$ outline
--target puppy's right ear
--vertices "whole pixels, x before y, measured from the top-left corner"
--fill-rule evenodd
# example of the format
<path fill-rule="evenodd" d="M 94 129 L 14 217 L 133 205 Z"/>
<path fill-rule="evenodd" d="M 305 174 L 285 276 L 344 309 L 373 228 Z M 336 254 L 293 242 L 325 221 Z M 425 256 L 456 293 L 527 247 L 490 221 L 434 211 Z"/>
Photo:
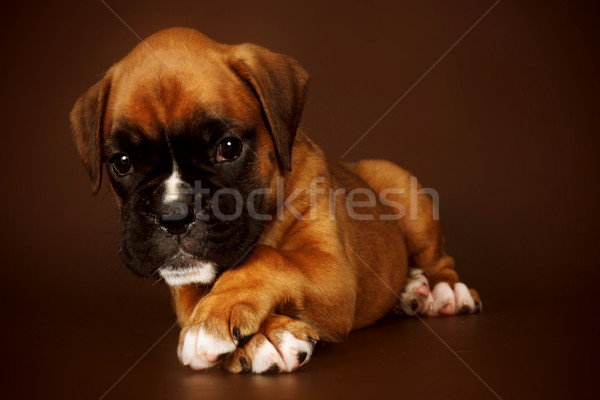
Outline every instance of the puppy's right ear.
<path fill-rule="evenodd" d="M 262 47 L 247 43 L 233 47 L 234 58 L 231 63 L 232 68 L 239 77 L 250 86 L 261 104 L 265 121 L 273 140 L 280 161 L 284 168 L 291 171 L 292 165 L 292 148 L 304 106 L 307 84 L 309 77 L 307 72 L 300 66 L 298 62 L 290 57 L 272 52 Z"/>
<path fill-rule="evenodd" d="M 75 144 L 81 158 L 90 176 L 92 192 L 95 196 L 99 190 L 101 184 L 103 160 L 102 151 L 102 132 L 108 97 L 110 91 L 111 81 L 110 73 L 107 73 L 103 79 L 94 85 L 79 98 L 75 104 L 70 114 L 70 118 Z"/>

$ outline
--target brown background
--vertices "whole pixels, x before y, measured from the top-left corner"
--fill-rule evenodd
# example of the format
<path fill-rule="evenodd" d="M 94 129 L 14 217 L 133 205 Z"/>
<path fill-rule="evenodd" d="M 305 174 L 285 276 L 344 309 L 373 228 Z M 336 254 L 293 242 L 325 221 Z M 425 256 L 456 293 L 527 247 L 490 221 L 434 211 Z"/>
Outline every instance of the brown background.
<path fill-rule="evenodd" d="M 110 66 L 139 41 L 101 2 L 26 2 L 2 10 L 2 143 L 0 147 L 3 224 L 1 238 L 3 326 L 2 389 L 11 398 L 100 398 L 135 363 L 140 360 L 104 398 L 293 398 L 302 396 L 352 398 L 496 398 L 487 385 L 502 399 L 573 398 L 590 390 L 598 376 L 598 217 L 598 112 L 599 74 L 597 12 L 575 2 L 525 2 L 503 0 L 347 155 L 346 159 L 389 158 L 414 172 L 425 185 L 439 190 L 448 251 L 457 258 L 461 278 L 483 294 L 484 314 L 425 321 L 470 367 L 472 372 L 419 320 L 388 319 L 371 328 L 352 333 L 344 344 L 324 346 L 307 366 L 294 374 L 272 377 L 231 375 L 217 370 L 198 374 L 180 366 L 175 355 L 177 329 L 168 330 L 174 322 L 166 287 L 136 278 L 118 261 L 118 213 L 105 185 L 97 197 L 90 196 L 87 176 L 72 146 L 67 115 L 73 103 Z M 222 42 L 254 42 L 295 57 L 313 76 L 302 125 L 332 157 L 339 157 L 493 5 L 492 1 L 412 1 L 272 2 L 112 1 L 108 3 L 142 38 L 167 26 L 191 26 Z"/>

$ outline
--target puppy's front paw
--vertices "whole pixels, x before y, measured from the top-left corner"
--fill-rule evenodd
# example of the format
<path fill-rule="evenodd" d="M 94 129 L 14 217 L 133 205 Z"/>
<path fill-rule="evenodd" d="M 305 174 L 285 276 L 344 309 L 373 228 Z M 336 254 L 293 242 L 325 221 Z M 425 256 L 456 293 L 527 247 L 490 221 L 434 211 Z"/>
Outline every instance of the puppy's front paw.
<path fill-rule="evenodd" d="M 245 301 L 241 301 L 234 296 L 213 295 L 209 294 L 197 304 L 187 325 L 181 330 L 178 351 L 178 355 L 181 363 L 194 369 L 204 369 L 212 367 L 236 349 L 237 345 L 244 343 L 257 331 L 265 317 L 265 310 L 261 311 L 259 305 Z"/>
<path fill-rule="evenodd" d="M 225 366 L 230 372 L 239 373 L 251 373 L 263 374 L 283 372 L 292 372 L 309 361 L 319 337 L 313 329 L 305 323 L 282 315 L 273 315 L 267 319 L 261 328 L 246 344 L 239 348 L 225 360 Z"/>
<path fill-rule="evenodd" d="M 178 350 L 178 356 L 182 364 L 197 370 L 209 368 L 213 366 L 225 356 L 234 351 L 236 347 L 232 340 L 225 339 L 211 332 L 203 326 L 194 325 L 182 330 L 180 336 L 180 340 Z"/>

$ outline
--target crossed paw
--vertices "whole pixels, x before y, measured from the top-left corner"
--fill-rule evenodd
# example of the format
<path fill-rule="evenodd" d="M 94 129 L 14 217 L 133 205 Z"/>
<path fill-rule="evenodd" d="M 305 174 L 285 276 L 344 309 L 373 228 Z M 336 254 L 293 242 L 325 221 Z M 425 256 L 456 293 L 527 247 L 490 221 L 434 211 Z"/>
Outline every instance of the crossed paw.
<path fill-rule="evenodd" d="M 203 323 L 183 329 L 181 333 L 178 354 L 180 361 L 194 369 L 207 369 L 222 361 L 225 368 L 231 372 L 238 373 L 267 373 L 290 372 L 295 370 L 309 361 L 319 337 L 315 331 L 303 322 L 281 315 L 271 315 L 262 323 L 258 332 L 252 335 L 242 336 L 241 331 L 234 327 L 231 336 L 219 335 L 217 330 L 209 329 L 210 322 Z"/>
<path fill-rule="evenodd" d="M 469 289 L 463 282 L 456 282 L 452 288 L 447 282 L 439 282 L 431 289 L 426 274 L 420 269 L 414 268 L 409 271 L 409 277 L 406 285 L 401 295 L 401 300 L 395 308 L 395 311 L 404 313 L 410 316 L 418 315 L 435 316 L 474 313 L 481 311 L 482 307 L 481 302 L 477 293 L 474 289 Z"/>
<path fill-rule="evenodd" d="M 213 296 L 206 296 L 197 306 L 188 326 L 182 329 L 178 349 L 178 355 L 182 364 L 197 370 L 210 368 L 220 363 L 228 370 L 235 373 L 267 373 L 290 372 L 309 362 L 319 337 L 316 331 L 304 322 L 282 315 L 269 314 L 267 309 L 263 310 L 257 309 L 257 305 L 249 301 L 235 301 L 225 296 Z M 438 282 L 431 291 L 429 281 L 421 269 L 411 269 L 400 301 L 393 310 L 412 316 L 417 315 L 436 316 L 480 312 L 481 302 L 476 291 L 459 282 L 452 286 L 445 282 Z"/>

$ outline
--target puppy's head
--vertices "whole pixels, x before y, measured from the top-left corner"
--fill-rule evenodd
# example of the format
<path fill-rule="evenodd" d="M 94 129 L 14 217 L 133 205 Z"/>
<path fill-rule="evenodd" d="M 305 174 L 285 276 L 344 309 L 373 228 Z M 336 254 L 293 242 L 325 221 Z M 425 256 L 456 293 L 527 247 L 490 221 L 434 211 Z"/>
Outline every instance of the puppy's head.
<path fill-rule="evenodd" d="M 274 194 L 267 190 L 278 175 L 292 168 L 292 146 L 304 104 L 307 74 L 293 59 L 250 44 L 232 46 L 216 43 L 194 30 L 177 28 L 163 31 L 151 36 L 115 65 L 77 101 L 71 113 L 71 119 L 75 143 L 91 179 L 93 193 L 99 191 L 104 164 L 120 209 L 122 235 L 121 254 L 127 266 L 141 276 L 162 275 L 169 285 L 211 284 L 221 271 L 241 263 L 258 241 L 264 223 L 274 211 Z"/>

